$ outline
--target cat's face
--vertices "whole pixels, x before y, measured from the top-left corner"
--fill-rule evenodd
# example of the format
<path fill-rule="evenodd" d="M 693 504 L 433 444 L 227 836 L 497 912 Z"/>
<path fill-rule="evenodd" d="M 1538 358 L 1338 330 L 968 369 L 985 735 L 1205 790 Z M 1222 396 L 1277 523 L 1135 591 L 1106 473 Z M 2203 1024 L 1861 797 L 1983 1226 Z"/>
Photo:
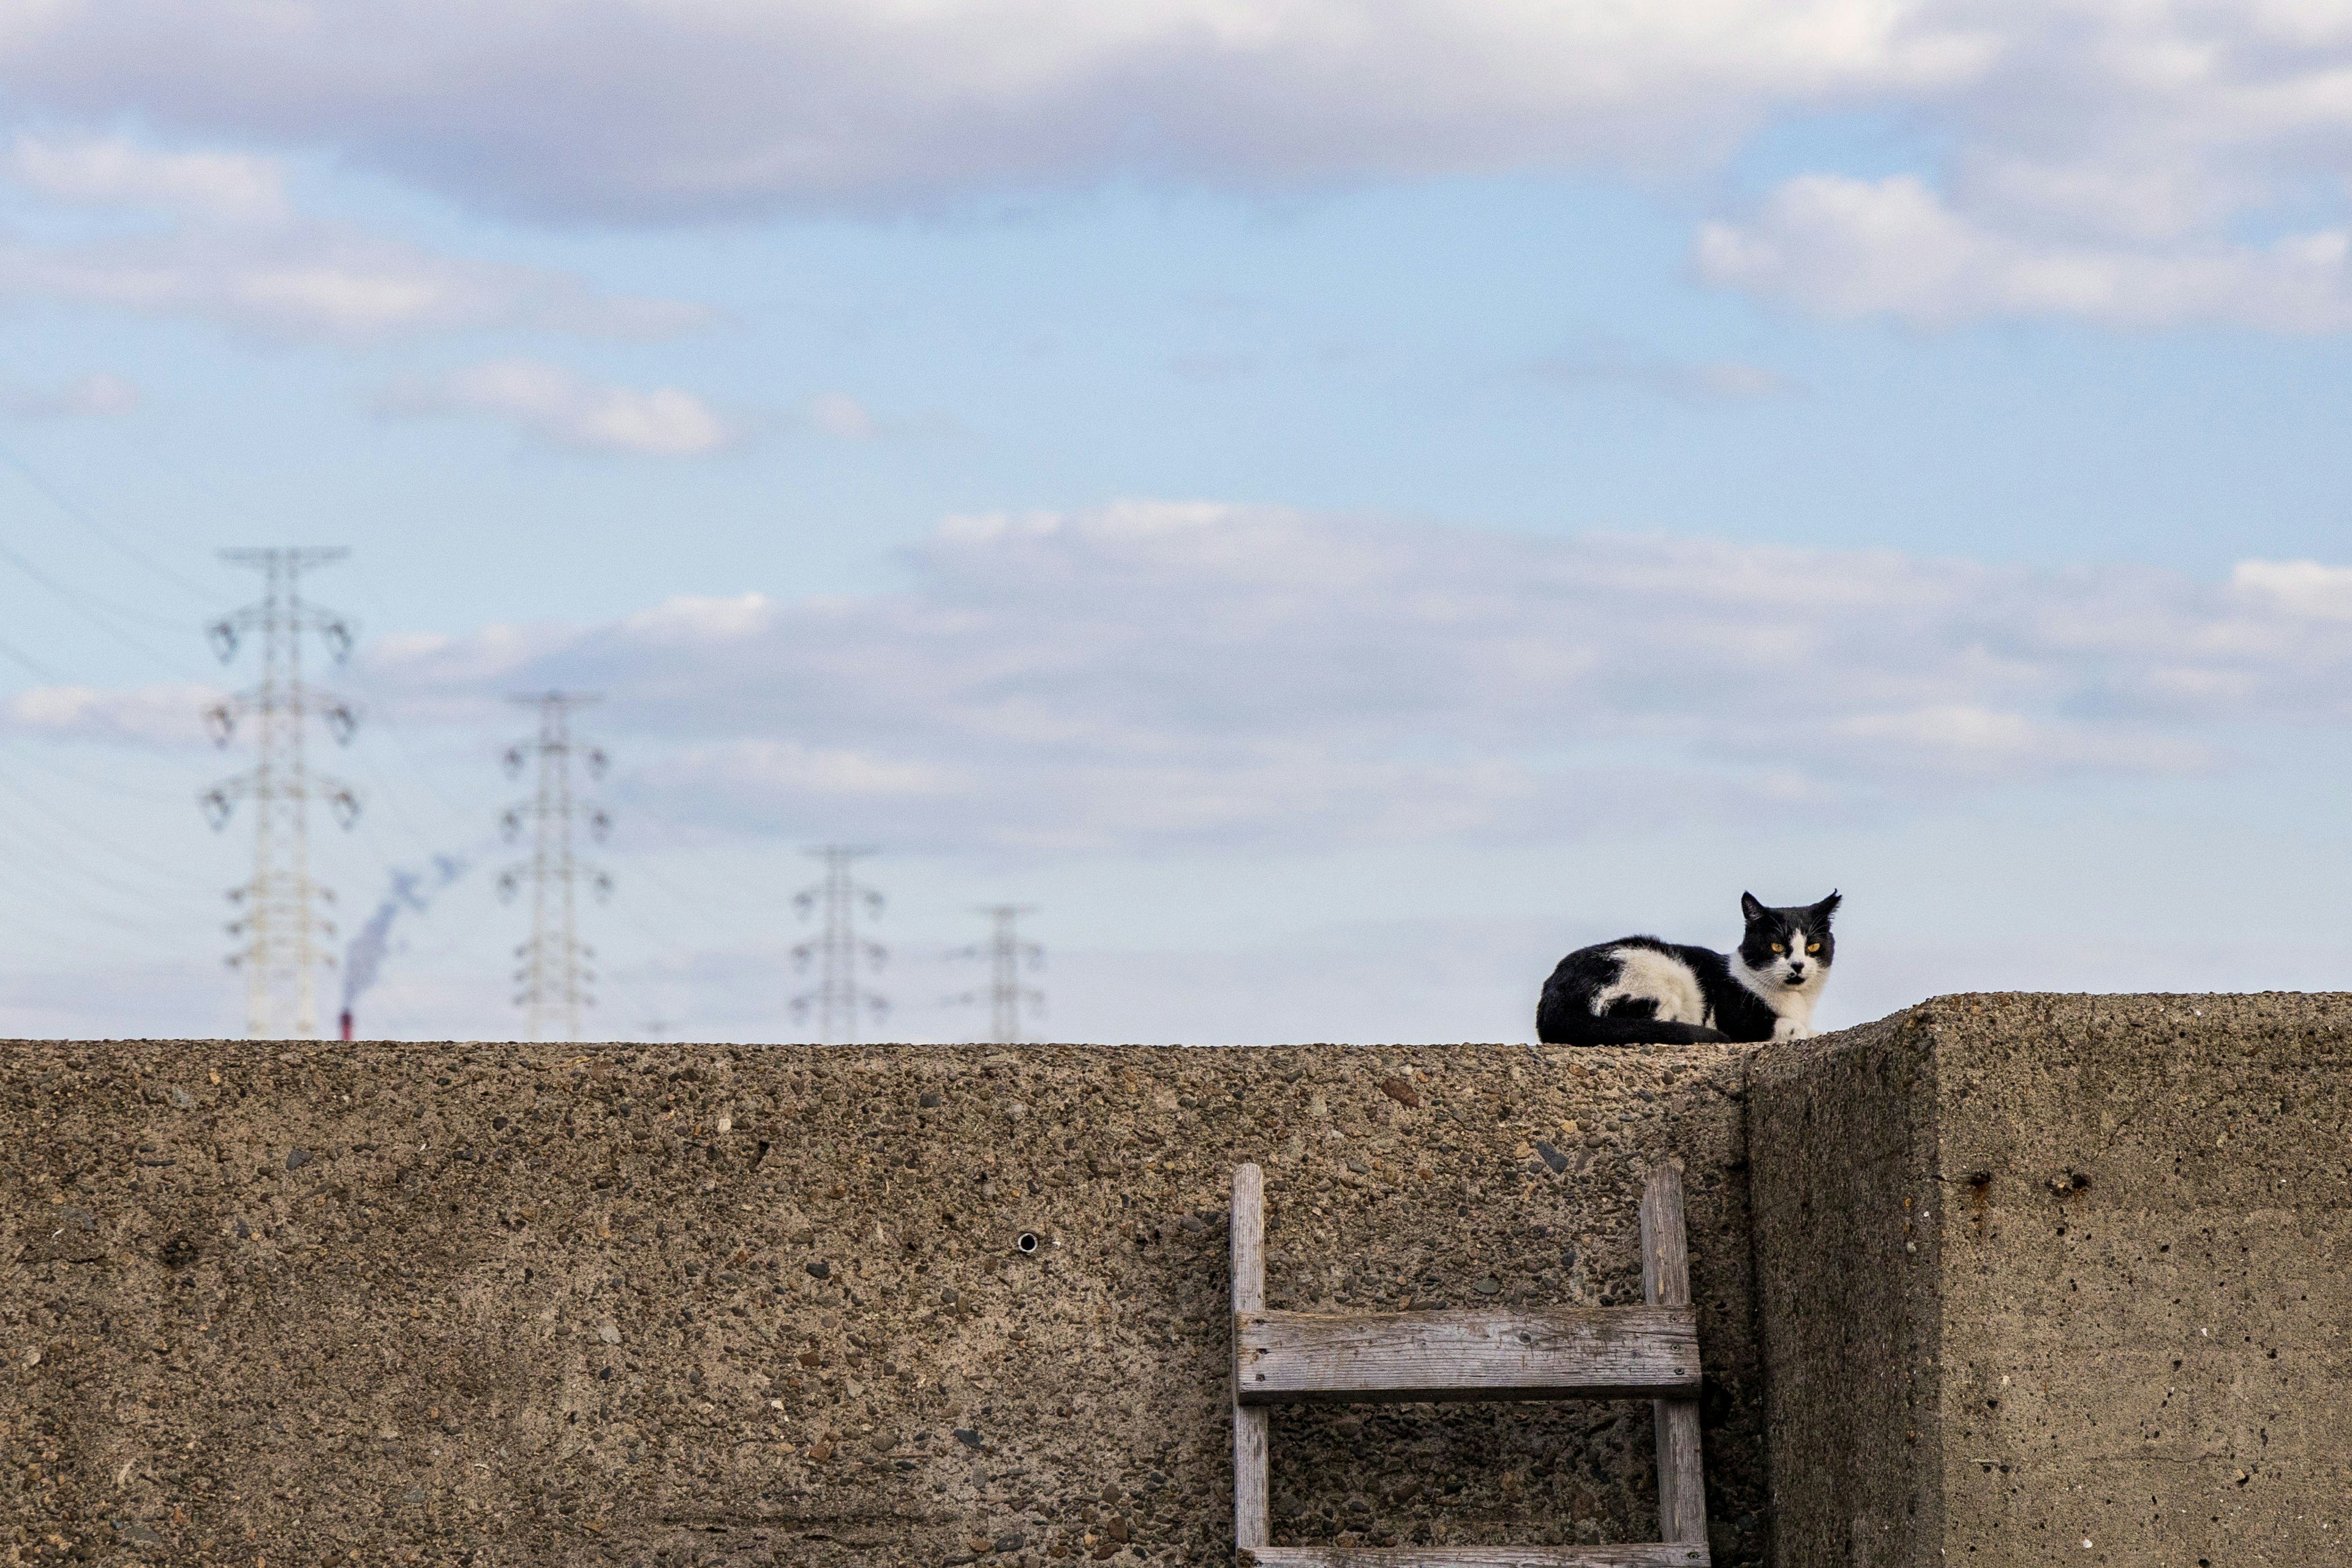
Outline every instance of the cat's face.
<path fill-rule="evenodd" d="M 1819 987 L 1835 956 L 1831 921 L 1843 899 L 1834 892 L 1811 907 L 1767 908 L 1748 893 L 1741 896 L 1746 930 L 1738 952 L 1743 965 L 1765 985 L 1797 990 Z"/>

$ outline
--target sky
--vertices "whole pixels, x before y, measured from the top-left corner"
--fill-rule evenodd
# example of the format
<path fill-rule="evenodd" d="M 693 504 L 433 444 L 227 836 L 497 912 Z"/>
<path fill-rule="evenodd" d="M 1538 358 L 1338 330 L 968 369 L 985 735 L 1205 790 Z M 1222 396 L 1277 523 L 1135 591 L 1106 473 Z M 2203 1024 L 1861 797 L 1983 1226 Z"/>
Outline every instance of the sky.
<path fill-rule="evenodd" d="M 2344 984 L 2352 658 L 2352 12 L 2333 5 L 1673 0 L 1640 6 L 1363 0 L 740 0 L 197 5 L 189 0 L 0 0 L 0 1033 L 25 1037 L 240 1035 L 247 1015 L 227 891 L 252 874 L 250 807 L 210 827 L 198 796 L 254 762 L 249 728 L 215 746 L 204 711 L 259 679 L 252 638 L 222 663 L 205 631 L 260 587 L 224 547 L 341 546 L 304 588 L 354 632 L 349 660 L 308 658 L 358 720 L 347 746 L 314 726 L 311 760 L 354 792 L 356 822 L 312 821 L 330 1016 L 370 916 L 389 941 L 354 1008 L 363 1036 L 511 1038 L 529 900 L 500 897 L 525 693 L 577 690 L 610 836 L 580 847 L 612 880 L 578 917 L 594 955 L 593 1038 L 809 1039 L 801 910 L 820 844 L 870 846 L 880 1038 L 961 1039 L 986 1031 L 983 906 L 1016 902 L 1045 956 L 1028 1038 L 1187 1042 L 1528 1040 L 1542 976 L 1572 946 L 1637 931 L 1729 947 L 1743 889 L 1780 905 L 1844 893 L 1825 1027 L 1955 990 L 2334 990 Z"/>

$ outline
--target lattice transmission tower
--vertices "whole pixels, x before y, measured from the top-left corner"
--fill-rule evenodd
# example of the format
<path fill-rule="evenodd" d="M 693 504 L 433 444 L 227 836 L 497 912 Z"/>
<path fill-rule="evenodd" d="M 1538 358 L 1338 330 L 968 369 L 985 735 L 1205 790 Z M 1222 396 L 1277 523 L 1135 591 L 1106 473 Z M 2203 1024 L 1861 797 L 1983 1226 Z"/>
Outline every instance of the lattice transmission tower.
<path fill-rule="evenodd" d="M 611 817 L 601 806 L 576 793 L 572 773 L 575 758 L 590 780 L 601 778 L 609 763 L 605 752 L 572 734 L 571 712 L 599 700 L 593 695 L 553 691 L 510 700 L 539 712 L 535 737 L 508 747 L 502 761 L 510 777 L 537 763 L 534 796 L 509 807 L 501 818 L 502 832 L 511 844 L 530 834 L 531 854 L 501 871 L 497 887 L 502 899 L 511 900 L 527 885 L 531 896 L 531 938 L 516 948 L 516 1003 L 527 1010 L 529 1039 L 542 1039 L 549 1028 L 561 1026 L 564 1039 L 578 1039 L 583 1008 L 593 1005 L 593 949 L 578 937 L 576 897 L 583 882 L 600 900 L 612 889 L 610 875 L 575 854 L 574 827 L 582 823 L 600 843 L 609 832 Z"/>
<path fill-rule="evenodd" d="M 253 727 L 257 756 L 255 766 L 211 786 L 198 800 L 215 830 L 226 828 L 239 800 L 250 802 L 255 826 L 253 878 L 226 895 L 239 912 L 226 929 L 242 942 L 227 962 L 246 971 L 249 1036 L 256 1038 L 313 1037 L 318 1030 L 316 972 L 334 961 L 319 942 L 336 930 L 317 906 L 332 901 L 332 891 L 313 880 L 309 863 L 309 807 L 313 799 L 323 801 L 346 829 L 358 816 L 359 799 L 350 785 L 310 769 L 306 757 L 307 720 L 318 718 L 339 743 L 348 743 L 357 721 L 347 701 L 304 681 L 302 655 L 306 633 L 317 636 L 337 664 L 348 658 L 353 638 L 344 617 L 302 598 L 303 574 L 345 558 L 343 549 L 284 547 L 223 550 L 222 560 L 263 574 L 263 597 L 210 625 L 206 636 L 224 664 L 233 659 L 248 637 L 258 633 L 261 650 L 260 681 L 205 710 L 205 719 L 217 744 L 226 747 L 247 721 Z"/>
<path fill-rule="evenodd" d="M 808 851 L 824 863 L 824 879 L 795 894 L 794 906 L 803 920 L 822 911 L 822 935 L 795 946 L 792 956 L 803 973 L 814 963 L 819 977 L 815 987 L 793 999 L 792 1013 L 796 1021 L 816 1015 L 822 1044 L 856 1043 L 861 1015 L 878 1020 L 888 1013 L 888 999 L 860 985 L 860 970 L 877 971 L 887 962 L 887 949 L 857 934 L 856 921 L 861 908 L 869 919 L 880 915 L 883 895 L 854 879 L 854 862 L 877 852 L 869 848 L 828 846 Z"/>
<path fill-rule="evenodd" d="M 1037 943 L 1021 939 L 1016 923 L 1022 915 L 1034 912 L 1035 906 L 995 905 L 980 907 L 977 911 L 991 918 L 990 941 L 959 950 L 950 956 L 973 959 L 986 958 L 991 963 L 991 988 L 984 994 L 975 990 L 950 999 L 950 1005 L 974 1005 L 985 998 L 991 1008 L 991 1041 L 999 1044 L 1019 1044 L 1024 1008 L 1042 1011 L 1045 1000 L 1043 991 L 1022 984 L 1020 974 L 1024 963 L 1033 971 L 1043 967 L 1045 949 Z"/>

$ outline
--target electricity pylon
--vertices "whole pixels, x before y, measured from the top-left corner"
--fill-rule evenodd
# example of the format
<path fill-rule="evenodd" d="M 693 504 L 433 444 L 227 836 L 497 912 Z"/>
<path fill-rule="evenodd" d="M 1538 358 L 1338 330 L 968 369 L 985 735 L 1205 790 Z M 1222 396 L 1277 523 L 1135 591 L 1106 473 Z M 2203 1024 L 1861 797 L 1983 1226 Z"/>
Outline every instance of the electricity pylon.
<path fill-rule="evenodd" d="M 853 862 L 877 852 L 867 848 L 829 846 L 809 850 L 825 865 L 824 879 L 794 895 L 795 909 L 804 920 L 823 907 L 823 930 L 820 937 L 796 945 L 792 953 L 797 966 L 805 973 L 814 960 L 818 965 L 818 984 L 793 1000 L 792 1016 L 799 1021 L 815 1011 L 822 1044 L 856 1043 L 861 1013 L 870 1014 L 877 1022 L 889 1010 L 887 998 L 861 988 L 857 979 L 861 959 L 869 969 L 877 970 L 887 961 L 887 948 L 856 934 L 856 918 L 862 906 L 869 918 L 880 914 L 883 895 L 854 879 Z"/>
<path fill-rule="evenodd" d="M 583 880 L 601 900 L 613 886 L 607 873 L 574 856 L 574 819 L 583 819 L 592 837 L 601 842 L 610 830 L 610 816 L 600 806 L 574 795 L 571 765 L 577 755 L 590 779 L 601 778 L 608 764 L 605 752 L 572 736 L 570 711 L 599 700 L 592 695 L 553 691 L 510 700 L 539 711 L 536 736 L 509 747 L 502 761 L 509 776 L 518 776 L 534 758 L 538 765 L 535 796 L 509 807 L 500 822 L 509 843 L 520 840 L 527 826 L 533 836 L 531 855 L 502 870 L 498 884 L 500 898 L 511 900 L 527 881 L 531 890 L 532 931 L 530 940 L 516 948 L 516 1003 L 527 1009 L 529 1037 L 538 1041 L 551 1026 L 561 1026 L 565 1039 L 578 1039 L 583 1007 L 593 1005 L 593 949 L 579 940 L 576 926 L 576 889 Z"/>
<path fill-rule="evenodd" d="M 1034 911 L 1034 906 L 994 905 L 978 908 L 992 921 L 990 942 L 961 949 L 950 956 L 975 959 L 985 957 L 991 962 L 991 985 L 986 996 L 991 1007 L 991 1040 L 997 1044 L 1019 1044 L 1023 1006 L 1042 1010 L 1045 1000 L 1042 991 L 1021 984 L 1020 969 L 1024 960 L 1032 970 L 1043 967 L 1044 951 L 1040 944 L 1020 939 L 1016 926 L 1019 916 Z M 951 1005 L 971 1005 L 982 1001 L 982 994 L 976 991 L 949 999 Z"/>
<path fill-rule="evenodd" d="M 306 719 L 319 717 L 338 743 L 348 743 L 356 723 L 351 706 L 336 695 L 308 685 L 302 678 L 303 634 L 315 632 L 338 664 L 348 658 L 353 639 L 343 617 L 302 599 L 299 582 L 304 572 L 341 560 L 348 552 L 341 548 L 257 548 L 221 551 L 222 560 L 263 574 L 263 597 L 208 626 L 207 637 L 224 664 L 235 657 L 247 633 L 259 632 L 262 650 L 261 680 L 207 710 L 205 718 L 217 745 L 227 746 L 242 720 L 257 720 L 256 764 L 200 795 L 199 803 L 215 831 L 225 828 L 239 798 L 252 802 L 256 830 L 253 879 L 227 895 L 240 914 L 226 929 L 243 943 L 228 962 L 247 972 L 250 1037 L 313 1037 L 317 1030 L 316 971 L 333 961 L 315 941 L 336 929 L 314 906 L 332 900 L 332 891 L 312 881 L 308 859 L 308 806 L 320 798 L 346 829 L 358 816 L 359 798 L 348 784 L 309 770 L 305 754 Z"/>

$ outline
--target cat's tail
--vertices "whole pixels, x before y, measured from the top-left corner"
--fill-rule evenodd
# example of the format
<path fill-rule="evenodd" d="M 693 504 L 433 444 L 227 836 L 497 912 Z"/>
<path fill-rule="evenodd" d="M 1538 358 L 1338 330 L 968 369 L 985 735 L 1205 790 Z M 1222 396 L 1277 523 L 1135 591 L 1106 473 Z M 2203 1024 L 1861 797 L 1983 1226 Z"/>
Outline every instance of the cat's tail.
<path fill-rule="evenodd" d="M 1538 1032 L 1540 1043 L 1579 1046 L 1606 1046 L 1652 1044 L 1730 1043 L 1731 1037 L 1723 1031 L 1706 1026 L 1635 1017 L 1590 1016 L 1571 1012 L 1564 1018 L 1555 1016 L 1539 1018 Z"/>

